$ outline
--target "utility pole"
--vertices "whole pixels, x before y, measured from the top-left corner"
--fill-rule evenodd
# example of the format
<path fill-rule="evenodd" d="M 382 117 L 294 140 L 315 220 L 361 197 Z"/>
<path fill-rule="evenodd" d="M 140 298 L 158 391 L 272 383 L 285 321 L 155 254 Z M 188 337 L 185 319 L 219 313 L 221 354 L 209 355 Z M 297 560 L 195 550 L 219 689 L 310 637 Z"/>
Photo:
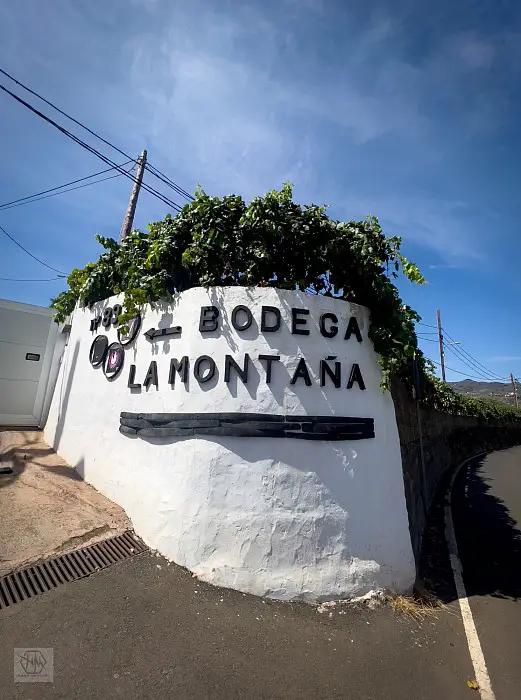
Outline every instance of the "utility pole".
<path fill-rule="evenodd" d="M 446 381 L 445 374 L 445 364 L 444 351 L 442 330 L 440 312 L 438 308 L 437 313 L 437 323 L 439 343 L 440 357 L 442 380 L 444 382 Z"/>
<path fill-rule="evenodd" d="M 518 397 L 516 384 L 512 373 L 510 373 L 510 377 L 514 392 L 515 399 L 516 405 L 516 409 L 519 409 L 519 406 Z"/>
<path fill-rule="evenodd" d="M 136 176 L 132 190 L 127 210 L 120 234 L 120 241 L 123 241 L 132 230 L 133 223 L 137 202 L 142 182 L 147 156 L 147 151 L 144 149 L 138 159 L 137 163 L 138 167 Z"/>

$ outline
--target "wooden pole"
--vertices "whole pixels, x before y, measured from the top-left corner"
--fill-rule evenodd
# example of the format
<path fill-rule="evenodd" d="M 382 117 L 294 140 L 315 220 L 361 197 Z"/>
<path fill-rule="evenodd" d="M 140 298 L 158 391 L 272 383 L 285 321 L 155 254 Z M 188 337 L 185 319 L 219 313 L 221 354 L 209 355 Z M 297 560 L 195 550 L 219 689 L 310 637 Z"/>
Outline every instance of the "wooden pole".
<path fill-rule="evenodd" d="M 440 312 L 438 308 L 437 313 L 437 323 L 439 343 L 440 357 L 442 380 L 444 382 L 446 381 L 445 374 L 445 367 L 444 354 L 443 339 L 441 321 Z"/>
<path fill-rule="evenodd" d="M 147 158 L 147 151 L 144 149 L 139 157 L 137 162 L 138 167 L 128 206 L 127 210 L 120 234 L 120 241 L 123 241 L 126 237 L 131 232 L 138 198 L 142 182 L 145 167 Z"/>
<path fill-rule="evenodd" d="M 516 409 L 519 409 L 519 406 L 518 397 L 516 384 L 512 373 L 510 373 L 510 377 L 514 392 L 516 407 Z"/>

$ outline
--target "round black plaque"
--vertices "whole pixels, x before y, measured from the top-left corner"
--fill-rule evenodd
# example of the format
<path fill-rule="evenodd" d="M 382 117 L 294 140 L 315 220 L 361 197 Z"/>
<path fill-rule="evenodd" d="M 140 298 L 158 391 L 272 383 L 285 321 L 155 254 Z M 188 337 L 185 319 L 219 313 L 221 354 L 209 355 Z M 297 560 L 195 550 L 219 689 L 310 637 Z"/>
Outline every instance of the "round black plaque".
<path fill-rule="evenodd" d="M 89 360 L 93 367 L 97 367 L 102 364 L 106 354 L 108 346 L 108 340 L 107 336 L 103 335 L 98 335 L 93 341 L 91 345 L 89 356 Z"/>
<path fill-rule="evenodd" d="M 119 341 L 124 348 L 131 344 L 136 337 L 139 331 L 141 324 L 141 316 L 137 315 L 128 321 L 125 325 L 127 325 L 129 329 L 128 335 L 123 335 L 119 328 L 117 332 Z"/>

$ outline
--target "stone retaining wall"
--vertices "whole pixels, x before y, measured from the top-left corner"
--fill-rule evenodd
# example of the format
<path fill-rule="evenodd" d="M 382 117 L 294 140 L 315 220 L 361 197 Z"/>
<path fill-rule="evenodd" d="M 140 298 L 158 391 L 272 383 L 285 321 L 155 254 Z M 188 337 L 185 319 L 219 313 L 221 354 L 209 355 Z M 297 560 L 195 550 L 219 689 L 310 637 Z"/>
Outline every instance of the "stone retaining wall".
<path fill-rule="evenodd" d="M 413 551 L 418 565 L 422 539 L 429 509 L 441 477 L 447 470 L 456 466 L 464 460 L 480 453 L 509 447 L 521 443 L 521 426 L 489 421 L 479 418 L 443 414 L 420 405 L 419 410 L 423 444 L 424 464 L 422 469 L 420 445 L 420 434 L 417 405 L 403 384 L 394 380 L 392 388 L 401 447 L 405 491 Z"/>

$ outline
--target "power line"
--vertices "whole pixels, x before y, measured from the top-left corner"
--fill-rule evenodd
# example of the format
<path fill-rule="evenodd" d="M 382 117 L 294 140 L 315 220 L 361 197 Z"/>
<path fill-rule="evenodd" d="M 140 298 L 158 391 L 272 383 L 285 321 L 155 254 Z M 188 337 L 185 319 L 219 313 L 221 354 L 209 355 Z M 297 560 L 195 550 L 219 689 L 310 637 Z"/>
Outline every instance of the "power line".
<path fill-rule="evenodd" d="M 29 251 L 12 236 L 0 225 L 0 231 L 2 231 L 7 237 L 27 254 L 32 258 L 44 266 L 56 272 L 64 277 L 67 277 L 67 274 L 49 265 L 40 259 Z"/>
<path fill-rule="evenodd" d="M 475 371 L 479 374 L 483 376 L 483 378 L 490 378 L 486 372 L 478 365 L 471 360 L 469 361 L 463 353 L 451 343 L 445 343 L 445 347 L 459 360 L 468 367 Z"/>
<path fill-rule="evenodd" d="M 447 366 L 445 368 L 455 373 L 466 377 L 471 379 L 475 379 L 482 380 L 483 378 L 484 377 L 473 376 L 463 372 L 458 371 Z M 438 362 L 429 358 L 431 362 L 441 367 L 441 363 Z"/>
<path fill-rule="evenodd" d="M 443 331 L 447 337 L 454 343 L 458 343 L 458 351 L 467 356 L 469 360 L 477 365 L 485 372 L 494 376 L 498 376 L 496 373 L 489 369 L 466 350 L 465 349 L 462 344 L 455 340 L 444 328 Z"/>
<path fill-rule="evenodd" d="M 476 379 L 483 379 L 487 381 L 506 381 L 509 378 L 501 377 L 487 368 L 462 347 L 460 343 L 454 345 L 457 341 L 454 340 L 447 331 L 443 328 L 443 333 L 453 344 L 444 342 L 444 348 L 450 350 L 457 359 L 479 375 L 479 377 L 472 377 Z M 424 335 L 417 334 L 420 339 L 425 341 L 436 342 L 422 336 L 431 334 L 425 331 L 420 332 Z M 418 322 L 419 325 L 429 328 L 437 328 L 435 326 L 421 322 Z M 450 370 L 455 372 L 466 376 L 466 373 Z M 442 365 L 436 362 L 435 364 Z"/>
<path fill-rule="evenodd" d="M 452 352 L 457 356 L 460 361 L 469 366 L 475 371 L 484 375 L 487 380 L 502 380 L 505 379 L 487 369 L 471 356 L 462 348 L 450 345 L 448 345 Z"/>
<path fill-rule="evenodd" d="M 194 200 L 194 197 L 185 190 L 179 186 L 172 180 L 153 165 L 149 163 L 144 168 L 157 178 L 169 186 L 181 195 L 185 197 L 190 200 Z"/>
<path fill-rule="evenodd" d="M 63 277 L 48 278 L 42 279 L 26 279 L 12 278 L 8 278 L 0 277 L 0 281 L 19 282 L 46 282 L 57 281 L 63 279 Z"/>
<path fill-rule="evenodd" d="M 0 89 L 8 94 L 42 119 L 56 128 L 62 133 L 70 138 L 78 144 L 127 177 L 134 182 L 133 177 L 114 162 L 64 128 L 35 108 L 27 102 L 9 90 L 4 86 L 0 84 Z M 181 209 L 181 206 L 169 199 L 164 195 L 147 184 L 143 183 L 141 187 L 179 213 Z"/>
<path fill-rule="evenodd" d="M 437 343 L 438 341 L 435 339 L 425 337 L 418 335 L 417 337 L 421 340 L 429 342 L 433 342 Z"/>
<path fill-rule="evenodd" d="M 50 193 L 48 196 L 54 196 L 63 193 L 57 191 L 84 181 L 98 176 L 114 170 L 114 168 L 110 167 L 94 174 L 81 178 L 47 190 L 36 193 L 32 195 L 17 199 L 0 205 L 0 210 L 12 208 L 16 206 L 20 206 L 31 201 L 36 201 L 47 197 L 41 196 Z M 69 191 L 101 182 L 121 175 L 118 172 L 116 175 L 87 183 L 78 187 L 74 187 L 69 190 L 63 190 L 65 191 Z M 130 161 L 128 161 L 117 167 L 124 167 L 130 163 Z"/>
<path fill-rule="evenodd" d="M 481 371 L 487 373 L 491 378 L 504 379 L 499 377 L 496 373 L 491 371 L 470 354 L 469 352 L 465 350 L 461 344 L 458 344 L 457 348 L 458 354 L 460 353 L 470 361 L 474 365 L 476 365 L 475 369 L 481 370 Z M 453 343 L 457 343 L 450 335 L 450 334 L 443 329 L 445 334 Z"/>
<path fill-rule="evenodd" d="M 503 379 L 498 376 L 490 376 L 490 374 L 486 374 L 475 364 L 469 362 L 465 356 L 457 352 L 455 347 L 449 344 L 448 343 L 445 347 L 463 364 L 479 375 L 481 379 L 488 381 L 499 381 Z"/>
<path fill-rule="evenodd" d="M 0 68 L 0 73 L 28 92 L 36 97 L 61 114 L 116 151 L 128 159 L 131 157 L 113 144 L 64 111 L 35 91 L 16 79 L 6 71 Z M 158 169 L 150 165 L 146 167 L 152 175 L 168 185 L 177 192 L 188 199 L 194 199 L 191 195 L 164 174 Z"/>
<path fill-rule="evenodd" d="M 114 175 L 103 178 L 69 188 L 39 197 L 33 194 L 33 198 L 26 201 L 8 206 L 0 207 L 0 211 L 4 211 L 9 209 L 14 208 L 28 204 L 56 196 L 68 192 L 83 188 L 106 181 L 120 177 L 122 176 L 119 172 Z M 131 172 L 132 169 L 126 172 Z"/>

